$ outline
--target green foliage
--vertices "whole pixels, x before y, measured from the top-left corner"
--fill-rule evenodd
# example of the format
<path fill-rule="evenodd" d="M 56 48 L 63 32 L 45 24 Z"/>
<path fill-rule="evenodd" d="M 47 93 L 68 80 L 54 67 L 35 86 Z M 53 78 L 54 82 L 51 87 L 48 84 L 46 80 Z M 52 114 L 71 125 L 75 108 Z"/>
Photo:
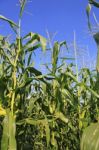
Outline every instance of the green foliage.
<path fill-rule="evenodd" d="M 67 52 L 67 46 L 65 41 L 61 42 L 57 41 L 52 45 L 51 54 L 51 59 L 50 66 L 47 66 L 48 70 L 46 76 L 39 70 L 34 67 L 34 62 L 33 57 L 34 51 L 41 49 L 47 53 L 46 49 L 50 49 L 46 39 L 40 35 L 36 33 L 31 32 L 24 36 L 23 37 L 20 35 L 21 31 L 20 32 L 21 19 L 26 2 L 27 1 L 23 0 L 20 7 L 21 7 L 19 20 L 19 24 L 18 26 L 12 21 L 2 16 L 0 18 L 5 21 L 9 23 L 16 32 L 16 37 L 12 42 L 6 37 L 1 35 L 0 38 L 0 128 L 0 134 L 1 150 L 26 150 L 39 150 L 79 150 L 80 148 L 80 140 L 83 132 L 85 129 L 85 134 L 87 138 L 87 131 L 86 127 L 92 123 L 98 121 L 99 117 L 99 91 L 96 87 L 97 81 L 97 71 L 91 71 L 87 68 L 83 68 L 78 72 L 79 80 L 77 80 L 77 74 L 75 71 L 75 66 L 72 64 L 64 65 L 63 61 L 60 57 L 60 53 L 64 45 Z M 81 148 L 83 149 L 85 141 L 85 137 L 83 134 Z M 88 7 L 87 11 L 89 16 L 90 11 Z M 92 132 L 93 133 L 94 128 L 91 128 Z M 63 57 L 66 59 L 70 59 L 71 58 Z M 88 145 L 88 143 L 85 144 Z"/>
<path fill-rule="evenodd" d="M 26 4 L 27 0 L 20 0 L 20 7 L 21 5 L 20 12 L 20 16 L 21 18 Z"/>
<path fill-rule="evenodd" d="M 81 139 L 81 150 L 98 150 L 99 148 L 99 123 L 95 123 L 93 124 L 92 124 L 84 130 L 84 132 Z M 99 32 L 98 32 L 93 35 L 95 36 L 93 36 L 95 41 L 97 45 L 97 55 L 96 70 L 97 71 L 96 82 L 94 88 L 94 89 L 98 94 L 99 96 Z M 99 3 L 93 0 L 89 0 L 89 3 L 95 6 L 95 7 L 99 7 Z M 96 105 L 97 108 L 95 112 L 96 115 L 98 113 L 99 115 L 99 104 L 98 102 L 99 98 L 97 97 L 98 98 L 97 101 L 97 102 L 94 101 L 94 106 L 95 104 L 96 103 L 97 103 L 97 107 Z M 87 8 L 88 20 L 89 18 L 89 12 L 90 12 L 89 8 Z M 99 121 L 99 118 L 97 118 L 97 121 Z"/>
<path fill-rule="evenodd" d="M 5 112 L 7 113 L 3 121 L 3 134 L 1 144 L 1 149 L 3 150 L 7 150 L 9 147 L 9 150 L 16 150 L 16 141 L 15 137 L 16 133 L 16 128 L 15 119 L 11 112 L 8 110 Z"/>
<path fill-rule="evenodd" d="M 11 20 L 1 15 L 0 14 L 0 19 L 2 19 L 2 20 L 7 22 L 15 32 L 17 32 L 17 28 L 18 30 L 19 26 Z"/>
<path fill-rule="evenodd" d="M 81 146 L 81 150 L 98 150 L 99 148 L 99 123 L 95 123 L 95 124 L 90 125 L 90 127 L 86 128 L 82 137 Z"/>
<path fill-rule="evenodd" d="M 99 8 L 99 2 L 97 2 L 94 0 L 89 0 L 89 3 L 93 5 L 98 8 Z"/>

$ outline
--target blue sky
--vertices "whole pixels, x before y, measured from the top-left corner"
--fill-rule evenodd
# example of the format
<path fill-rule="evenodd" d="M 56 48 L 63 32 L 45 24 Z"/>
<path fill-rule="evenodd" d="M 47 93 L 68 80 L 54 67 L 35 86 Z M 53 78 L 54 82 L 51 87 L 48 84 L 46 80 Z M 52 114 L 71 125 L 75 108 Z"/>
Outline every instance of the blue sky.
<path fill-rule="evenodd" d="M 89 1 L 85 0 L 32 0 L 26 6 L 22 21 L 22 34 L 25 34 L 31 31 L 34 32 L 36 32 L 46 37 L 46 28 L 49 32 L 50 33 L 57 33 L 55 37 L 55 41 L 56 40 L 62 41 L 65 40 L 69 43 L 71 43 L 73 40 L 73 34 L 74 30 L 76 32 L 76 36 L 77 42 L 79 45 L 84 45 L 82 46 L 88 47 L 90 54 L 91 57 L 95 57 L 96 55 L 96 46 L 94 41 L 90 35 L 89 36 L 87 25 L 86 9 L 87 3 Z M 18 2 L 18 0 L 0 0 L 0 14 L 1 14 L 15 21 L 16 22 L 18 21 L 18 17 L 19 7 L 17 6 Z M 7 24 L 6 24 L 1 21 L 0 22 L 0 34 L 5 34 L 3 35 L 10 34 L 10 32 L 11 32 Z M 94 9 L 96 13 L 96 16 L 99 18 L 99 14 L 98 17 L 97 15 L 99 12 L 99 10 Z"/>

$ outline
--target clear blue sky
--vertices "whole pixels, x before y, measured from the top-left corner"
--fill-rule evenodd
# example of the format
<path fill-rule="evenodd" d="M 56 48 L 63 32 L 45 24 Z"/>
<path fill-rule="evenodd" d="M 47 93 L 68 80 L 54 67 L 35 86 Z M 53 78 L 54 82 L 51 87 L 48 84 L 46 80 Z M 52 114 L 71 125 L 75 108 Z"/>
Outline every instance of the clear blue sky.
<path fill-rule="evenodd" d="M 57 40 L 61 41 L 65 40 L 68 42 L 72 42 L 73 40 L 73 31 L 75 30 L 76 32 L 77 42 L 82 45 L 90 47 L 89 48 L 89 49 L 91 57 L 92 57 L 96 55 L 96 47 L 95 43 L 92 38 L 88 33 L 87 23 L 87 19 L 85 10 L 87 5 L 88 0 L 30 0 L 33 2 L 28 3 L 25 9 L 25 12 L 22 21 L 22 25 L 23 29 L 22 33 L 24 34 L 30 32 L 30 31 L 39 33 L 40 34 L 44 36 L 46 36 L 46 28 L 50 33 L 54 33 L 57 32 L 57 34 L 55 40 Z M 16 23 L 18 20 L 18 15 L 19 7 L 17 6 L 18 2 L 18 0 L 0 0 L 0 14 L 1 14 L 15 21 Z M 7 24 L 1 22 L 0 20 L 0 34 L 4 34 L 5 35 L 9 33 L 10 33 L 10 31 L 7 25 Z M 99 10 L 95 10 L 96 12 L 97 17 L 99 18 Z"/>

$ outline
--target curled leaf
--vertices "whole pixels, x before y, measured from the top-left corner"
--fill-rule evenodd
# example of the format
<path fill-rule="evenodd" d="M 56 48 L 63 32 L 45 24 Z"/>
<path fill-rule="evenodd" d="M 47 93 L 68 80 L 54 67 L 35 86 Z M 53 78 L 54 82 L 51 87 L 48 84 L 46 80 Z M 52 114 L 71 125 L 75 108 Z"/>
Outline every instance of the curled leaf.
<path fill-rule="evenodd" d="M 19 26 L 11 20 L 7 18 L 2 15 L 0 15 L 0 19 L 6 21 L 8 24 L 9 22 L 9 24 L 14 31 L 16 32 L 16 29 L 14 29 L 19 27 Z"/>
<path fill-rule="evenodd" d="M 64 122 L 64 123 L 68 123 L 68 117 L 67 119 L 63 113 L 59 111 L 60 112 L 56 112 L 55 115 L 55 116 L 58 120 L 58 118 Z"/>
<path fill-rule="evenodd" d="M 88 26 L 91 31 L 90 17 L 91 7 L 91 5 L 89 3 L 86 9 L 86 12 L 88 20 Z"/>

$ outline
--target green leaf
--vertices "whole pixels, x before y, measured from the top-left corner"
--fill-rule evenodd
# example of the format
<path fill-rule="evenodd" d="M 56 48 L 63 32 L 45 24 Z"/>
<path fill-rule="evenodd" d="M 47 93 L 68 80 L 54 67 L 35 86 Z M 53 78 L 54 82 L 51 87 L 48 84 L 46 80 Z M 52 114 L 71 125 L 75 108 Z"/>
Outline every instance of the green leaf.
<path fill-rule="evenodd" d="M 40 71 L 33 67 L 28 67 L 25 69 L 32 73 L 36 75 L 37 76 L 43 75 L 42 74 Z"/>
<path fill-rule="evenodd" d="M 91 31 L 90 17 L 91 7 L 91 5 L 89 3 L 86 9 L 86 12 L 88 20 L 88 26 Z"/>
<path fill-rule="evenodd" d="M 39 48 L 41 46 L 37 43 L 38 41 L 41 45 L 43 51 L 44 50 L 45 52 L 47 44 L 47 40 L 42 36 L 38 34 L 30 32 L 30 33 L 26 35 L 23 39 L 30 39 L 25 45 L 25 49 L 26 47 L 31 48 L 32 47 L 33 48 L 33 46 L 30 45 L 33 44 L 35 46 L 37 46 L 37 44 Z M 28 47 L 29 46 L 31 47 Z M 35 49 L 33 49 L 33 50 L 34 50 Z"/>
<path fill-rule="evenodd" d="M 49 125 L 47 119 L 35 120 L 34 120 L 31 118 L 27 118 L 26 120 L 26 124 L 27 123 L 31 125 L 38 125 L 42 124 L 45 128 L 46 135 L 47 147 L 49 145 L 50 139 L 50 130 Z"/>
<path fill-rule="evenodd" d="M 47 146 L 49 146 L 50 140 L 50 130 L 49 125 L 47 119 L 46 121 L 45 128 L 46 136 Z"/>
<path fill-rule="evenodd" d="M 41 44 L 37 44 L 37 45 L 29 47 L 26 48 L 25 52 L 28 53 L 26 52 L 31 52 L 41 47 Z"/>
<path fill-rule="evenodd" d="M 8 150 L 8 140 L 9 136 L 8 138 L 9 135 L 9 131 L 8 133 L 9 129 L 8 131 L 9 125 L 9 119 L 7 115 L 6 115 L 3 121 L 3 133 L 1 143 L 1 150 Z"/>
<path fill-rule="evenodd" d="M 79 83 L 77 80 L 76 76 L 74 75 L 70 72 L 66 72 L 65 74 L 70 77 L 77 83 Z"/>
<path fill-rule="evenodd" d="M 87 88 L 95 97 L 99 98 L 99 94 L 97 93 L 95 93 L 97 92 L 91 89 L 92 88 L 87 87 Z"/>
<path fill-rule="evenodd" d="M 95 41 L 98 46 L 99 44 L 99 32 L 98 32 L 93 35 L 95 36 L 93 36 Z"/>
<path fill-rule="evenodd" d="M 89 0 L 89 3 L 93 5 L 98 8 L 99 8 L 99 2 L 97 2 L 94 0 Z"/>
<path fill-rule="evenodd" d="M 29 84 L 30 86 L 30 84 L 33 80 L 35 78 L 29 77 L 27 77 L 24 82 L 20 83 L 22 84 L 17 88 L 17 90 L 28 86 Z"/>
<path fill-rule="evenodd" d="M 66 47 L 68 51 L 68 47 L 66 41 L 62 41 L 61 43 L 60 41 L 60 47 L 65 46 L 66 46 Z"/>
<path fill-rule="evenodd" d="M 71 58 L 65 57 L 60 57 L 60 59 L 67 60 L 75 60 L 75 58 Z"/>
<path fill-rule="evenodd" d="M 11 20 L 1 15 L 0 14 L 0 19 L 1 19 L 9 23 L 12 29 L 16 32 L 15 27 L 18 28 L 18 25 Z"/>
<path fill-rule="evenodd" d="M 4 38 L 1 34 L 0 36 L 0 40 L 1 42 Z"/>
<path fill-rule="evenodd" d="M 54 146 L 55 150 L 58 150 L 58 146 L 57 141 L 55 137 L 55 132 L 53 130 L 51 133 L 51 144 Z"/>
<path fill-rule="evenodd" d="M 55 42 L 53 48 L 52 61 L 52 71 L 54 75 L 57 69 L 58 57 L 60 50 L 60 46 L 58 42 Z"/>
<path fill-rule="evenodd" d="M 21 18 L 23 13 L 27 0 L 22 0 L 22 2 L 20 2 L 21 7 L 20 12 L 20 16 Z"/>
<path fill-rule="evenodd" d="M 31 73 L 32 73 L 37 77 L 34 79 L 39 79 L 41 81 L 47 84 L 47 83 L 44 79 L 44 78 L 50 80 L 48 79 L 52 79 L 47 77 L 46 77 L 42 75 L 42 72 L 41 72 L 35 68 L 33 67 L 27 67 L 26 70 L 27 70 Z"/>
<path fill-rule="evenodd" d="M 56 118 L 61 120 L 65 123 L 68 123 L 68 120 L 62 112 L 58 111 L 59 112 L 55 112 L 55 116 Z"/>
<path fill-rule="evenodd" d="M 85 129 L 81 140 L 81 150 L 99 150 L 99 123 L 96 123 L 91 125 Z"/>
<path fill-rule="evenodd" d="M 69 98 L 69 101 L 66 97 L 66 102 L 67 100 L 70 104 L 71 105 L 73 106 L 72 100 L 73 100 L 72 94 L 66 89 L 62 89 L 61 91 L 63 95 Z"/>
<path fill-rule="evenodd" d="M 29 55 L 27 65 L 28 67 L 30 65 L 32 58 L 32 51 Z"/>
<path fill-rule="evenodd" d="M 99 73 L 99 32 L 97 32 L 94 36 L 95 41 L 97 45 L 98 50 L 97 51 L 97 57 L 96 68 Z"/>
<path fill-rule="evenodd" d="M 45 52 L 46 49 L 47 41 L 43 36 L 39 35 L 42 48 Z"/>

